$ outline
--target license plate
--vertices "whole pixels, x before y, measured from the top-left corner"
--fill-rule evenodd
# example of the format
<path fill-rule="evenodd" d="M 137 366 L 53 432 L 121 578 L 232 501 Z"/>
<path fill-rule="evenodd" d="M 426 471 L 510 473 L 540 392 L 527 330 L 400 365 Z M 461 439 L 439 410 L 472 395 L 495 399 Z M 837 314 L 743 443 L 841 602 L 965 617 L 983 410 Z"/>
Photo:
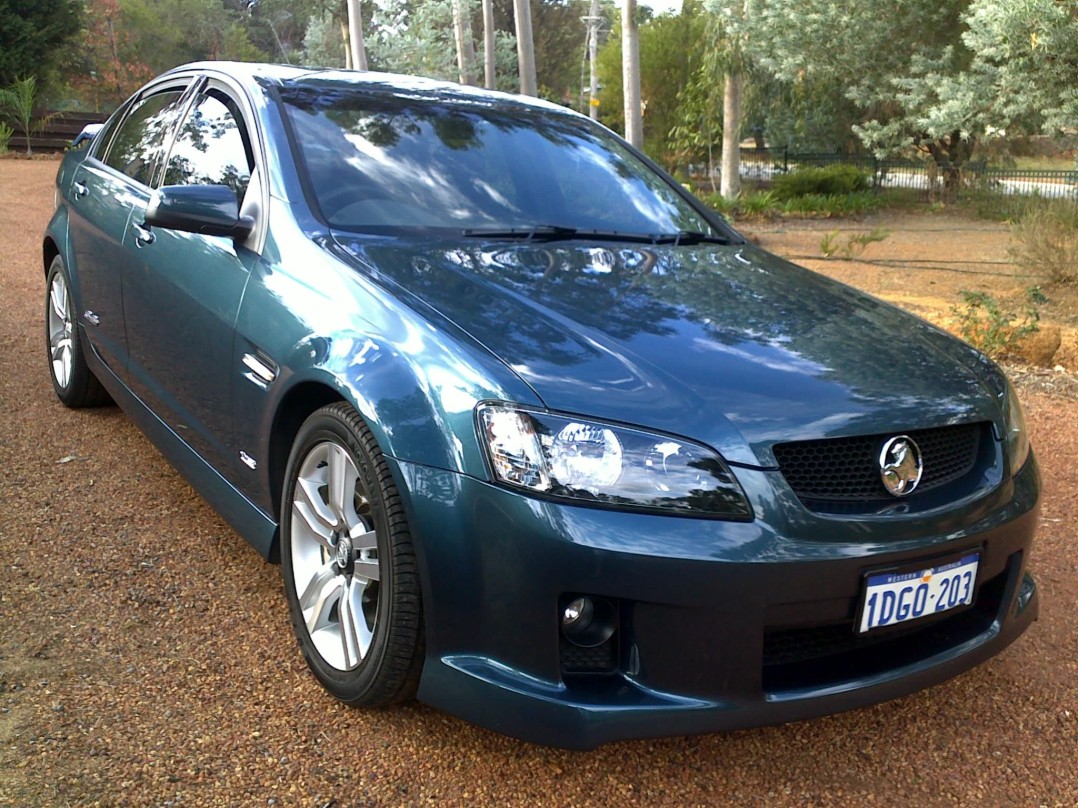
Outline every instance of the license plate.
<path fill-rule="evenodd" d="M 867 578 L 859 628 L 860 633 L 952 610 L 972 603 L 980 553 L 971 553 L 955 561 L 938 566 L 911 571 L 870 574 Z"/>

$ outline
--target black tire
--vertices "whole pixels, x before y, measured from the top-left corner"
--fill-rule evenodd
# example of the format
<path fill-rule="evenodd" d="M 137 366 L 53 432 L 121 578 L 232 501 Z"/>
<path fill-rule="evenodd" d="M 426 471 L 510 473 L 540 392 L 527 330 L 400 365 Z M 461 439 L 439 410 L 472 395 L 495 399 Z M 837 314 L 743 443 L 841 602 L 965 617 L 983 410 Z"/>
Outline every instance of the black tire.
<path fill-rule="evenodd" d="M 56 395 L 64 405 L 70 408 L 96 407 L 110 403 L 111 399 L 86 362 L 77 321 L 69 276 L 61 258 L 57 255 L 51 263 L 47 276 L 45 302 L 45 345 L 50 377 Z"/>
<path fill-rule="evenodd" d="M 296 438 L 288 462 L 283 489 L 280 540 L 282 574 L 294 632 L 310 669 L 329 693 L 346 704 L 359 707 L 381 707 L 414 699 L 425 651 L 419 575 L 414 550 L 403 507 L 385 459 L 367 425 L 352 407 L 342 402 L 320 408 L 305 421 Z"/>

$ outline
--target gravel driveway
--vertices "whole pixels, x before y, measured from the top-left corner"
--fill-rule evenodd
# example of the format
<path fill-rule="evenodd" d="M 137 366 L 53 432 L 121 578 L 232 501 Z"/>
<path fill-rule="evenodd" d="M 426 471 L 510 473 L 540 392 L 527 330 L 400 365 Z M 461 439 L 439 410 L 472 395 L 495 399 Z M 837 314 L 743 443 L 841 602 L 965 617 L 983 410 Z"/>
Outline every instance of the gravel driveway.
<path fill-rule="evenodd" d="M 1043 518 L 1032 564 L 1042 592 L 1042 619 L 1003 655 L 947 684 L 891 703 L 821 720 L 730 734 L 611 745 L 590 753 L 571 753 L 525 745 L 418 705 L 381 712 L 356 712 L 334 702 L 308 674 L 290 632 L 278 568 L 267 564 L 220 520 L 117 409 L 70 412 L 57 403 L 50 386 L 43 353 L 41 235 L 51 210 L 54 161 L 1 160 L 0 169 L 0 806 L 97 805 L 294 805 L 298 806 L 497 805 L 1078 805 L 1078 507 L 1073 460 L 1078 453 L 1078 403 L 1028 391 L 1026 409 L 1045 479 Z"/>

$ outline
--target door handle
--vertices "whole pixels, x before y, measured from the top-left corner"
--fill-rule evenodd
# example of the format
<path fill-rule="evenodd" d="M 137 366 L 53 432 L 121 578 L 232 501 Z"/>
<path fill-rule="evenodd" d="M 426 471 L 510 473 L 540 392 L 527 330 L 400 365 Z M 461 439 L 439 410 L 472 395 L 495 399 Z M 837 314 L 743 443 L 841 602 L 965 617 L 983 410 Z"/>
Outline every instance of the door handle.
<path fill-rule="evenodd" d="M 131 227 L 135 234 L 135 243 L 137 247 L 147 246 L 153 244 L 155 240 L 155 234 L 144 224 L 132 223 Z"/>
<path fill-rule="evenodd" d="M 82 182 L 77 181 L 73 183 L 73 196 L 75 200 L 77 200 L 87 195 L 89 191 L 88 187 Z"/>

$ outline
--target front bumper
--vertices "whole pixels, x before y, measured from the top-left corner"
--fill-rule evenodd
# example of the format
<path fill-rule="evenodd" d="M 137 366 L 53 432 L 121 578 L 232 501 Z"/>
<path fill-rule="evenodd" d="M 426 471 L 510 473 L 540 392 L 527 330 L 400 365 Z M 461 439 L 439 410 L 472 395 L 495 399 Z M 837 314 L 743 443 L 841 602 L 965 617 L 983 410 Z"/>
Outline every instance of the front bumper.
<path fill-rule="evenodd" d="M 766 502 L 767 472 L 737 471 L 759 518 L 747 524 L 626 513 L 543 502 L 458 474 L 405 463 L 394 464 L 408 504 L 423 575 L 427 652 L 418 698 L 468 721 L 532 742 L 582 750 L 620 739 L 690 734 L 780 723 L 851 709 L 897 697 L 953 677 L 1003 650 L 1037 618 L 1037 588 L 1025 569 L 1037 517 L 1039 478 L 1033 458 L 1019 475 L 982 500 L 956 511 L 899 518 L 810 518 L 785 504 Z M 970 608 L 860 640 L 852 629 L 865 572 L 879 567 L 932 560 L 973 549 L 981 553 L 975 601 Z M 608 598 L 618 613 L 614 671 L 601 675 L 566 672 L 558 614 L 568 594 Z"/>

